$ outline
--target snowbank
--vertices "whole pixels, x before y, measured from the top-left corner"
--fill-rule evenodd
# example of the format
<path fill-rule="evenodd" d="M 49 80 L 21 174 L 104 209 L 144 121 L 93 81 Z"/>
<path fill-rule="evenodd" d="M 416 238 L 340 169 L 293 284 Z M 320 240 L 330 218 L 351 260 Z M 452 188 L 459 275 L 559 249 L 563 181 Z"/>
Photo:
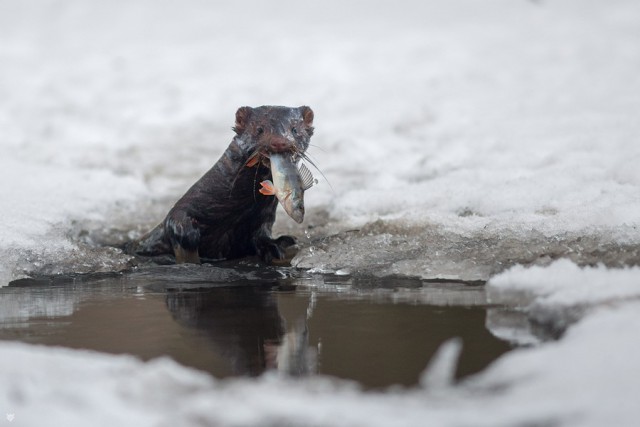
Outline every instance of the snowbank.
<path fill-rule="evenodd" d="M 635 267 L 623 269 L 608 269 L 601 265 L 593 267 L 580 267 L 568 260 L 562 259 L 555 262 L 545 268 L 516 266 L 492 278 L 487 284 L 487 288 L 491 302 L 499 304 L 518 305 L 527 305 L 531 303 L 543 305 L 571 306 L 578 305 L 594 305 L 632 299 L 640 297 L 640 267 Z"/>
<path fill-rule="evenodd" d="M 492 278 L 487 285 L 488 298 L 491 303 L 507 305 L 513 307 L 520 307 L 528 311 L 530 318 L 537 323 L 551 327 L 559 331 L 563 330 L 568 324 L 583 316 L 585 311 L 591 308 L 606 305 L 615 307 L 623 302 L 640 299 L 640 268 L 636 267 L 623 269 L 608 269 L 602 265 L 594 267 L 580 267 L 568 260 L 564 259 L 555 262 L 545 268 L 516 266 Z"/>
<path fill-rule="evenodd" d="M 125 268 L 128 259 L 113 248 L 90 248 L 78 244 L 77 239 L 73 239 L 77 227 L 75 221 L 80 220 L 86 224 L 93 221 L 103 224 L 108 222 L 108 213 L 113 211 L 117 205 L 125 206 L 148 194 L 139 181 L 126 176 L 119 176 L 108 169 L 86 169 L 78 166 L 72 170 L 52 165 L 38 165 L 9 155 L 0 158 L 0 200 L 6 201 L 1 206 L 3 226 L 0 232 L 0 252 L 2 256 L 0 263 L 0 287 L 11 279 L 19 277 L 23 272 L 37 272 L 43 274 L 53 274 L 69 272 L 109 271 Z"/>
<path fill-rule="evenodd" d="M 630 426 L 635 424 L 640 411 L 634 401 L 639 390 L 640 363 L 629 356 L 639 349 L 638 341 L 634 336 L 634 328 L 640 327 L 639 304 L 635 301 L 614 309 L 608 308 L 598 310 L 571 327 L 560 341 L 545 344 L 537 348 L 515 351 L 500 359 L 485 372 L 473 380 L 469 388 L 480 387 L 476 392 L 495 393 L 488 401 L 494 400 L 495 408 L 487 407 L 487 414 L 493 409 L 499 414 L 495 425 L 550 425 L 592 426 L 610 425 Z"/>

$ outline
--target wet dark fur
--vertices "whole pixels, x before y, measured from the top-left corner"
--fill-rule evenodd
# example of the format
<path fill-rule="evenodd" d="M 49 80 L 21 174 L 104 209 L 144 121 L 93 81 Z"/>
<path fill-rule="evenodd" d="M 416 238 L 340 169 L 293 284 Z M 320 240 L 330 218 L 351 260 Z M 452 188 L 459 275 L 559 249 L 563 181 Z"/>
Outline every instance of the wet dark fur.
<path fill-rule="evenodd" d="M 236 135 L 217 163 L 180 198 L 161 223 L 142 238 L 128 245 L 127 252 L 147 256 L 174 254 L 177 262 L 200 262 L 201 258 L 212 259 L 229 259 L 257 255 L 268 261 L 274 258 L 283 260 L 286 248 L 296 242 L 289 235 L 273 239 L 271 233 L 278 201 L 275 197 L 262 195 L 258 191 L 260 181 L 272 178 L 265 154 L 277 152 L 292 152 L 302 156 L 307 149 L 313 130 L 313 111 L 305 106 L 297 108 L 264 106 L 258 108 L 242 107 L 237 112 L 234 130 Z M 247 167 L 250 158 L 261 159 L 255 165 Z"/>

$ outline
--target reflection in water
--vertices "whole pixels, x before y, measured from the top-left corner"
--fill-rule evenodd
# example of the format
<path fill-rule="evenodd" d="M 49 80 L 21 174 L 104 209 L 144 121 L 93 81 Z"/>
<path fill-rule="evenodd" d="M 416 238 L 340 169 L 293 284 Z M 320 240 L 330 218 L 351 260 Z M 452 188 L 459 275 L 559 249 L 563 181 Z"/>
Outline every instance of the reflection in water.
<path fill-rule="evenodd" d="M 454 374 L 458 378 L 479 371 L 499 355 L 510 348 L 509 344 L 495 338 L 485 327 L 486 309 L 478 307 L 447 307 L 395 304 L 338 298 L 321 298 L 317 302 L 311 295 L 300 292 L 274 292 L 251 288 L 217 288 L 170 292 L 167 297 L 167 304 L 175 320 L 207 337 L 217 353 L 224 357 L 233 367 L 233 374 L 257 375 L 268 369 L 275 369 L 288 375 L 302 375 L 320 373 L 353 379 L 368 387 L 382 387 L 392 384 L 415 385 L 432 356 L 442 344 L 453 337 L 459 337 L 463 350 Z M 322 341 L 322 355 L 317 351 Z"/>
<path fill-rule="evenodd" d="M 290 330 L 287 331 L 282 341 L 275 349 L 276 357 L 274 367 L 279 371 L 294 376 L 307 375 L 312 373 L 316 373 L 317 363 L 317 353 L 314 348 L 309 346 L 309 334 L 306 319 L 299 319 Z"/>
<path fill-rule="evenodd" d="M 502 340 L 521 346 L 533 345 L 541 343 L 544 340 L 552 337 L 546 337 L 541 331 L 537 333 L 532 325 L 529 321 L 526 313 L 524 312 L 506 308 L 491 308 L 487 310 L 486 323 L 486 327 L 493 335 Z"/>
<path fill-rule="evenodd" d="M 56 288 L 45 294 L 36 288 L 25 287 L 22 292 L 16 293 L 0 293 L 0 327 L 15 321 L 27 321 L 31 318 L 39 317 L 42 318 L 51 318 L 71 315 L 74 311 L 80 299 L 79 295 L 74 295 L 64 289 Z"/>
<path fill-rule="evenodd" d="M 209 339 L 218 353 L 229 361 L 234 374 L 258 375 L 269 369 L 275 369 L 293 375 L 300 375 L 312 373 L 315 359 L 308 345 L 308 331 L 305 319 L 298 319 L 289 330 L 285 331 L 285 323 L 279 312 L 275 294 L 251 287 L 239 288 L 179 291 L 169 292 L 166 299 L 167 306 L 176 321 L 187 327 L 197 329 Z"/>

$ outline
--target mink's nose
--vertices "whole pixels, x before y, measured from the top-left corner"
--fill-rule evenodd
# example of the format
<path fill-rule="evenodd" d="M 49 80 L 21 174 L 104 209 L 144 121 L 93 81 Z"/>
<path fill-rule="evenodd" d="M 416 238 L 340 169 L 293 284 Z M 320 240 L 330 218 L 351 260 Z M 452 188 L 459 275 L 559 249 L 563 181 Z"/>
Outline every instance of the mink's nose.
<path fill-rule="evenodd" d="M 267 144 L 270 151 L 276 153 L 278 153 L 291 150 L 293 144 L 285 138 L 280 136 L 274 136 L 269 139 Z"/>

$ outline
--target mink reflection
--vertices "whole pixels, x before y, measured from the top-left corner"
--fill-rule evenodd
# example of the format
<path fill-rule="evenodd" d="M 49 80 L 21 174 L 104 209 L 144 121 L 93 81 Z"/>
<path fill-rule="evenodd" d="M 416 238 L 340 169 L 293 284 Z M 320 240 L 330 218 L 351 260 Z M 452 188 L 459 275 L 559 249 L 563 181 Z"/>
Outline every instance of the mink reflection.
<path fill-rule="evenodd" d="M 197 330 L 209 340 L 217 353 L 231 365 L 233 374 L 255 376 L 272 369 L 291 375 L 304 375 L 316 372 L 316 349 L 309 347 L 307 324 L 304 317 L 287 324 L 279 312 L 276 295 L 261 289 L 244 288 L 234 288 L 171 292 L 167 294 L 166 304 L 174 319 L 181 325 Z"/>

